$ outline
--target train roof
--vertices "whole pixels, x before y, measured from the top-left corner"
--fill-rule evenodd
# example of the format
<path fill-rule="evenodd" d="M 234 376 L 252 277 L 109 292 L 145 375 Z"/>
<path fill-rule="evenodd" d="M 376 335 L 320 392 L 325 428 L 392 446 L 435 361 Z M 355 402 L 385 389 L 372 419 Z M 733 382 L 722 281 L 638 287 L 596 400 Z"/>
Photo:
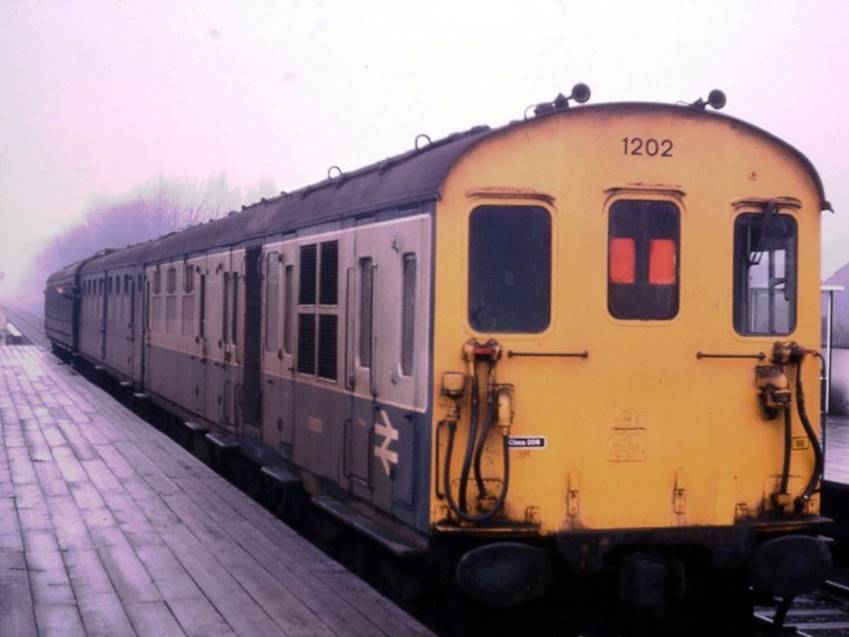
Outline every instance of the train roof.
<path fill-rule="evenodd" d="M 782 147 L 798 159 L 806 169 L 817 188 L 822 209 L 831 209 L 825 198 L 822 182 L 815 168 L 806 156 L 787 142 L 743 120 L 719 113 L 689 106 L 652 103 L 627 102 L 589 105 L 556 110 L 493 129 L 486 126 L 477 126 L 401 154 L 270 199 L 264 199 L 227 216 L 181 230 L 150 241 L 96 257 L 83 265 L 83 273 L 117 268 L 141 262 L 150 263 L 180 255 L 233 244 L 264 236 L 285 233 L 303 227 L 388 209 L 408 207 L 439 199 L 444 181 L 455 164 L 469 149 L 482 141 L 548 117 L 578 117 L 588 113 L 664 112 L 696 119 L 718 119 L 762 137 Z"/>
<path fill-rule="evenodd" d="M 99 252 L 94 255 L 85 258 L 74 262 L 50 274 L 47 280 L 48 285 L 57 282 L 65 281 L 73 278 L 82 267 L 88 262 L 99 257 L 115 252 L 114 250 L 106 249 Z"/>

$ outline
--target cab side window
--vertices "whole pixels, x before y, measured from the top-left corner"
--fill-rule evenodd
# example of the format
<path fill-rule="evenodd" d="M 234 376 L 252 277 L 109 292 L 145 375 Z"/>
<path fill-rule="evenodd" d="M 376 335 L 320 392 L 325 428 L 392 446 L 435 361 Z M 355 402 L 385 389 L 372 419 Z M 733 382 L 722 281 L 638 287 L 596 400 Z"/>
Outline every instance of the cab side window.
<path fill-rule="evenodd" d="M 534 206 L 480 206 L 472 211 L 469 222 L 468 320 L 472 328 L 480 332 L 521 333 L 538 333 L 544 331 L 550 323 L 551 303 L 551 217 L 546 209 Z"/>
<path fill-rule="evenodd" d="M 734 233 L 734 328 L 741 335 L 787 335 L 795 329 L 796 322 L 797 226 L 795 221 L 790 215 L 759 213 L 746 214 L 736 217 Z"/>
<path fill-rule="evenodd" d="M 610 207 L 608 238 L 608 309 L 613 318 L 631 320 L 669 320 L 677 315 L 679 307 L 680 213 L 675 204 L 667 201 L 618 200 Z"/>

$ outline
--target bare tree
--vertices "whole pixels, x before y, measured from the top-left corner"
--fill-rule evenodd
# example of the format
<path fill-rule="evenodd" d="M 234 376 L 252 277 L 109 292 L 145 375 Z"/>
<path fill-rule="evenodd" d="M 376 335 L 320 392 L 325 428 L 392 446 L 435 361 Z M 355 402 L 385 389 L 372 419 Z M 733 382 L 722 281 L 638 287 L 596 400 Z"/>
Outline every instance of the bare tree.
<path fill-rule="evenodd" d="M 141 186 L 128 195 L 117 199 L 96 202 L 89 208 L 81 222 L 50 241 L 36 258 L 23 282 L 23 290 L 40 290 L 47 275 L 57 269 L 91 255 L 105 248 L 120 248 L 149 240 L 208 219 L 221 216 L 231 209 L 237 208 L 241 199 L 241 189 L 230 185 L 225 173 L 203 180 L 180 180 L 161 176 Z"/>

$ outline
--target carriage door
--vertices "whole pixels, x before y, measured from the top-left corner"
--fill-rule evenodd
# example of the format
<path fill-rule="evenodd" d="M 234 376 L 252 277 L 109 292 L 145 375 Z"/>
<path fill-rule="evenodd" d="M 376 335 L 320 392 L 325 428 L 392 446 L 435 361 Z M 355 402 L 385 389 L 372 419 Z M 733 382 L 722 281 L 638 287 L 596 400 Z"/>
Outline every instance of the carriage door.
<path fill-rule="evenodd" d="M 294 438 L 294 404 L 293 397 L 294 351 L 292 313 L 294 294 L 294 250 L 285 244 L 266 246 L 264 257 L 263 325 L 262 380 L 262 407 L 263 439 L 265 443 L 279 451 L 282 456 L 289 459 Z"/>
<path fill-rule="evenodd" d="M 191 260 L 190 266 L 194 271 L 193 287 L 196 302 L 195 309 L 195 320 L 192 327 L 195 344 L 192 376 L 193 382 L 193 412 L 205 416 L 206 404 L 208 362 L 208 350 L 209 344 L 207 322 L 208 315 L 207 300 L 207 284 L 208 274 L 206 256 Z"/>
<path fill-rule="evenodd" d="M 374 285 L 379 241 L 377 234 L 365 227 L 356 231 L 354 241 L 354 259 L 346 271 L 346 328 L 345 383 L 351 397 L 351 417 L 345 422 L 345 431 L 343 471 L 352 492 L 371 500 L 372 476 L 371 453 L 376 394 L 375 363 L 376 341 L 373 326 L 373 319 L 378 295 Z"/>
<path fill-rule="evenodd" d="M 346 443 L 346 470 L 354 491 L 368 485 L 371 502 L 385 510 L 390 510 L 396 505 L 412 506 L 414 485 L 413 448 L 416 427 L 426 425 L 420 412 L 426 401 L 428 336 L 427 324 L 430 288 L 427 276 L 430 260 L 430 217 L 422 215 L 376 224 L 365 225 L 355 233 L 354 303 L 349 301 L 349 310 L 354 316 L 349 376 L 353 379 L 351 420 Z"/>
<path fill-rule="evenodd" d="M 244 349 L 243 364 L 242 415 L 243 423 L 258 429 L 261 435 L 261 409 L 262 399 L 261 372 L 262 338 L 262 248 L 258 246 L 247 249 L 245 255 L 244 282 L 244 336 L 242 340 Z"/>
<path fill-rule="evenodd" d="M 297 306 L 295 265 L 296 261 L 297 247 L 293 242 L 283 244 L 280 248 L 281 321 L 280 330 L 280 363 L 279 367 L 280 385 L 277 393 L 280 411 L 280 453 L 290 459 L 294 443 L 295 403 L 295 380 L 296 318 Z"/>

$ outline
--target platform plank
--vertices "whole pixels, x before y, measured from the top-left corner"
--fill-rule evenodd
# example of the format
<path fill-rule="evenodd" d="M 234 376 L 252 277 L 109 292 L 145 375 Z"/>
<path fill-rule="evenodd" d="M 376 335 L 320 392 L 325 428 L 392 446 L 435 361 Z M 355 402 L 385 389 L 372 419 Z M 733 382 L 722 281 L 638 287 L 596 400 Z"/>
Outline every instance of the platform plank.
<path fill-rule="evenodd" d="M 21 635 L 427 635 L 429 631 L 297 534 L 178 445 L 38 347 L 24 345 L 0 349 L 0 632 Z"/>

